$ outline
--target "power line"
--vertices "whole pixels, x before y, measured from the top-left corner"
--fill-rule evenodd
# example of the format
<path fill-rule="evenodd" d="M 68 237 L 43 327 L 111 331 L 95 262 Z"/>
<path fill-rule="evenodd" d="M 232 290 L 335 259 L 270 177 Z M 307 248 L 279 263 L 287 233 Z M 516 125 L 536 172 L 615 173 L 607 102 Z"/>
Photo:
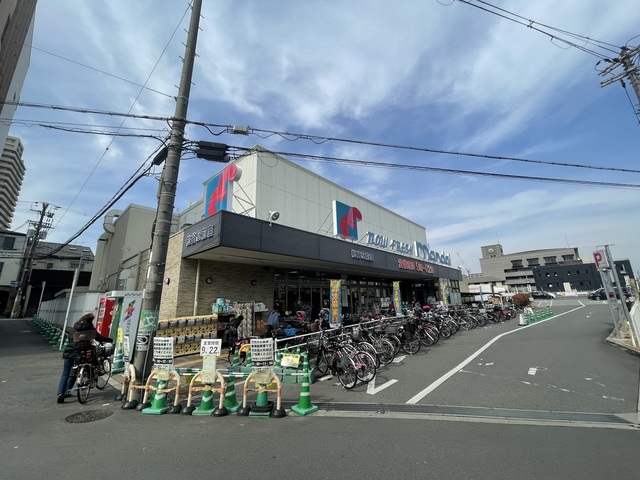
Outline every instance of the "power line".
<path fill-rule="evenodd" d="M 186 119 L 185 123 L 203 127 L 207 129 L 211 135 L 218 136 L 224 133 L 237 133 L 237 129 L 242 129 L 243 133 L 256 135 L 260 138 L 268 138 L 272 136 L 278 136 L 288 141 L 293 142 L 300 140 L 308 140 L 318 145 L 328 142 L 336 142 L 423 152 L 437 154 L 479 158 L 492 160 L 509 161 L 555 166 L 630 173 L 640 173 L 640 170 L 613 167 L 595 166 L 582 164 L 536 160 L 507 156 L 482 154 L 412 146 L 343 138 L 280 131 L 249 127 L 239 127 L 235 125 L 219 124 L 208 122 L 194 121 Z M 7 101 L 6 104 L 16 105 L 35 108 L 43 108 L 116 117 L 121 117 L 170 122 L 172 118 L 149 115 L 143 115 L 65 106 L 40 104 L 31 102 L 11 102 Z M 219 128 L 219 132 L 213 132 L 210 127 Z M 260 133 L 268 135 L 261 136 Z"/>
<path fill-rule="evenodd" d="M 451 151 L 424 147 L 419 147 L 397 144 L 392 144 L 335 137 L 327 137 L 305 134 L 275 131 L 248 127 L 248 134 L 254 134 L 261 138 L 267 138 L 275 135 L 292 142 L 299 140 L 309 140 L 316 144 L 322 144 L 330 141 L 336 142 L 395 149 L 456 156 L 461 156 L 486 159 L 490 160 L 511 161 L 535 164 L 566 167 L 598 170 L 601 171 L 612 171 L 628 173 L 640 173 L 640 170 L 612 167 L 594 166 L 574 163 L 545 161 L 506 156 L 481 154 L 468 152 Z M 255 132 L 269 133 L 269 135 L 265 136 L 261 136 Z M 225 126 L 230 133 L 234 127 L 230 126 Z M 222 125 L 207 124 L 210 126 L 222 127 Z M 197 124 L 197 122 L 191 122 Z"/>
<path fill-rule="evenodd" d="M 640 184 L 635 184 L 595 181 L 557 178 L 551 177 L 528 176 L 499 173 L 483 172 L 414 165 L 389 163 L 368 161 L 325 156 L 321 156 L 289 152 L 272 152 L 282 156 L 304 158 L 315 161 L 322 161 L 380 168 L 398 169 L 422 171 L 426 171 L 439 173 L 465 175 L 491 177 L 508 179 L 557 183 L 582 185 L 604 187 L 636 189 L 640 188 Z M 253 147 L 244 150 L 248 152 L 254 151 Z M 233 147 L 237 149 L 242 150 L 242 147 Z"/>
<path fill-rule="evenodd" d="M 618 50 L 610 48 L 614 46 L 605 42 L 598 41 L 585 36 L 574 34 L 570 32 L 546 25 L 526 18 L 482 0 L 474 0 L 484 6 L 478 5 L 471 0 L 457 0 L 462 3 L 529 28 L 548 37 L 552 40 L 556 40 L 566 45 L 588 53 L 601 59 L 605 59 L 606 55 L 597 52 L 554 34 L 548 32 L 536 26 L 537 25 L 565 34 L 590 44 L 597 43 L 600 49 L 617 54 Z"/>

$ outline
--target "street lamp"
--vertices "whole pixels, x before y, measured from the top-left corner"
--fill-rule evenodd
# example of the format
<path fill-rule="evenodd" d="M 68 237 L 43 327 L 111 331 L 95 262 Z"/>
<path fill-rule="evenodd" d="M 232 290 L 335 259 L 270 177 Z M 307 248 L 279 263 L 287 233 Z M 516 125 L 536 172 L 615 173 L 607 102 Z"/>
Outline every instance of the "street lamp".
<path fill-rule="evenodd" d="M 59 350 L 62 350 L 63 345 L 64 341 L 64 335 L 68 321 L 73 295 L 78 279 L 80 271 L 82 264 L 84 253 L 91 253 L 91 250 L 82 250 L 81 253 L 78 266 L 75 270 L 69 297 L 66 313 L 61 335 L 60 340 Z"/>

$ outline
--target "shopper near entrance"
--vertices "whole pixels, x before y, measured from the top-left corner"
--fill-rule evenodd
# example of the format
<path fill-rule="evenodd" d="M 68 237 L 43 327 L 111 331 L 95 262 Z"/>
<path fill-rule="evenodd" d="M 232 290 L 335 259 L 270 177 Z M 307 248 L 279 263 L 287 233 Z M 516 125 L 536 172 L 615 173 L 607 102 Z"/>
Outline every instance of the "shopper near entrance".
<path fill-rule="evenodd" d="M 106 342 L 113 343 L 113 339 L 100 335 L 95 328 L 93 324 L 94 316 L 92 313 L 87 313 L 81 317 L 73 326 L 73 341 L 69 342 L 63 353 L 64 364 L 57 391 L 57 403 L 64 403 L 64 398 L 72 396 L 70 392 L 75 382 L 75 377 L 70 374 L 78 354 L 83 350 L 91 348 L 91 340 L 96 340 L 100 342 Z M 94 348 L 92 348 L 94 359 L 96 361 Z"/>

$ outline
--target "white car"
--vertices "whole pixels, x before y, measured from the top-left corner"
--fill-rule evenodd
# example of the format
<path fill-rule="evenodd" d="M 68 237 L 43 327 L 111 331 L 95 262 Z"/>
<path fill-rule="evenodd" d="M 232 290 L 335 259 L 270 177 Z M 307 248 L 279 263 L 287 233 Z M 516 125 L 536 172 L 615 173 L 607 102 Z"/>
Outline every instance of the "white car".
<path fill-rule="evenodd" d="M 554 293 L 543 291 L 534 291 L 530 293 L 530 296 L 535 299 L 553 299 L 557 297 Z"/>

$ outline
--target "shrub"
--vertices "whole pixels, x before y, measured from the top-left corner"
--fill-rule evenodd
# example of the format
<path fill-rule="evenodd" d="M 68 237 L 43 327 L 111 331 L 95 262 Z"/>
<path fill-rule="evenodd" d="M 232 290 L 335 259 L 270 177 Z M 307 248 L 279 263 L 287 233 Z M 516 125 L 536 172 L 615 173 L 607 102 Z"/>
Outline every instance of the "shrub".
<path fill-rule="evenodd" d="M 530 304 L 530 298 L 529 294 L 525 293 L 517 293 L 519 294 L 515 294 L 512 298 L 513 305 L 516 307 L 525 307 Z"/>

